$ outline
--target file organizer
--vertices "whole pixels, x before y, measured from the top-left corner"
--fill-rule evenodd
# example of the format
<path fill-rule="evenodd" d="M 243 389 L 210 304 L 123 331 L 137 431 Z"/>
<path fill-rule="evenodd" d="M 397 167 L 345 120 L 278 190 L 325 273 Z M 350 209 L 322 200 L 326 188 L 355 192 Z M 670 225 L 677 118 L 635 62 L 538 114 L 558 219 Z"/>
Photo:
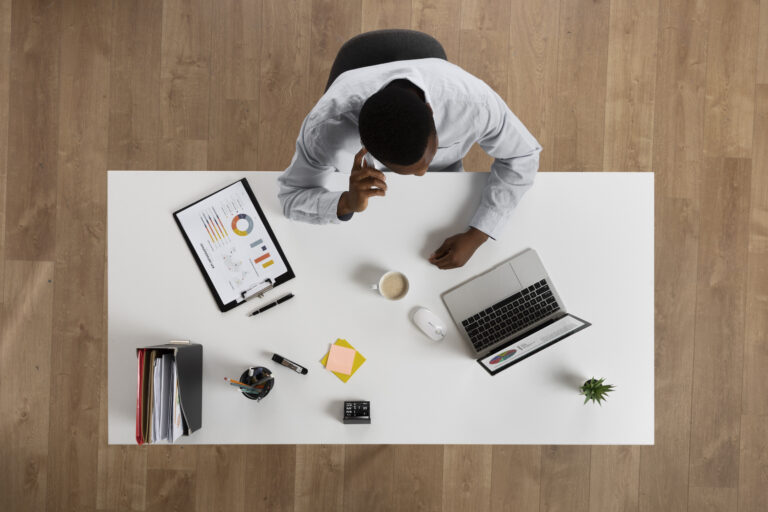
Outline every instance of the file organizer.
<path fill-rule="evenodd" d="M 156 390 L 154 384 L 153 367 L 155 360 L 164 355 L 171 355 L 172 363 L 175 367 L 178 381 L 178 394 L 181 413 L 182 435 L 187 436 L 201 428 L 203 351 L 202 345 L 185 341 L 173 341 L 165 344 L 137 349 L 138 368 L 136 422 L 136 440 L 138 444 L 152 444 L 151 431 L 154 419 L 153 414 Z M 172 419 L 175 408 L 169 412 Z M 173 382 L 170 389 L 174 389 Z M 173 442 L 172 435 L 169 442 Z"/>

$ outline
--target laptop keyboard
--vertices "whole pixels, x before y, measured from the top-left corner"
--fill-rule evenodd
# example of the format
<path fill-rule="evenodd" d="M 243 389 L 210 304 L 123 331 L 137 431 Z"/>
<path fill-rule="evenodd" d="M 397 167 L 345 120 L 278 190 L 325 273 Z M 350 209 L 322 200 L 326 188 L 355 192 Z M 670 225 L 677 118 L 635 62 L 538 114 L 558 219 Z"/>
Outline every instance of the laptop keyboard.
<path fill-rule="evenodd" d="M 473 345 L 478 352 L 488 347 L 515 332 L 524 329 L 543 318 L 560 309 L 545 279 L 534 284 L 480 312 L 462 321 L 462 325 L 467 332 Z"/>

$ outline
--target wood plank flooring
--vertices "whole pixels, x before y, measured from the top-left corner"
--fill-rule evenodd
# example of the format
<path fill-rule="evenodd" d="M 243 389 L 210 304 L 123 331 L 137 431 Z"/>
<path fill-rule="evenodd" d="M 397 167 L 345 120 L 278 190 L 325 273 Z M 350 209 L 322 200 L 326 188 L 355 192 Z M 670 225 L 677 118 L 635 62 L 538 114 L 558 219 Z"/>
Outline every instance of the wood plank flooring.
<path fill-rule="evenodd" d="M 768 219 L 768 0 L 139 0 L 0 0 L 0 507 L 5 510 L 138 511 L 196 510 L 345 511 L 717 511 L 764 512 L 768 507 Z M 335 53 L 347 39 L 365 30 L 409 27 L 433 34 L 442 42 L 450 59 L 487 82 L 499 93 L 542 144 L 541 171 L 653 171 L 656 177 L 655 446 L 644 446 L 147 446 L 107 446 L 106 337 L 106 169 L 283 170 L 290 161 L 301 121 L 323 92 Z M 467 170 L 486 170 L 492 161 L 477 147 L 464 159 Z"/>

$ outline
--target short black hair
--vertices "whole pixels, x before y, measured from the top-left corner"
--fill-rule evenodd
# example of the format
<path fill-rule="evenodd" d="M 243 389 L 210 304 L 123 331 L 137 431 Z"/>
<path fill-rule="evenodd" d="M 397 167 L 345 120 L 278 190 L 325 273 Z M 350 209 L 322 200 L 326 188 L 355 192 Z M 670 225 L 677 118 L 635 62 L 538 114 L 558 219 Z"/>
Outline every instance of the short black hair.
<path fill-rule="evenodd" d="M 430 134 L 435 131 L 433 116 L 426 103 L 415 94 L 403 87 L 385 87 L 368 98 L 363 105 L 359 117 L 359 129 L 361 142 L 371 155 L 381 162 L 402 165 L 410 165 L 420 160 L 426 150 Z"/>

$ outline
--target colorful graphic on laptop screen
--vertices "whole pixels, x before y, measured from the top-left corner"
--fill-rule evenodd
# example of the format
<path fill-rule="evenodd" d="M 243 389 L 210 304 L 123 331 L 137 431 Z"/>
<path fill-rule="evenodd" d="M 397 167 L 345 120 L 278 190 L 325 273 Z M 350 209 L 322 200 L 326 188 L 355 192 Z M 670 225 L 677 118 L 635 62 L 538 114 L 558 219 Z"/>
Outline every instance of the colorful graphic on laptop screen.
<path fill-rule="evenodd" d="M 512 349 L 499 354 L 492 358 L 489 362 L 490 365 L 495 365 L 500 363 L 513 356 L 518 350 Z"/>

